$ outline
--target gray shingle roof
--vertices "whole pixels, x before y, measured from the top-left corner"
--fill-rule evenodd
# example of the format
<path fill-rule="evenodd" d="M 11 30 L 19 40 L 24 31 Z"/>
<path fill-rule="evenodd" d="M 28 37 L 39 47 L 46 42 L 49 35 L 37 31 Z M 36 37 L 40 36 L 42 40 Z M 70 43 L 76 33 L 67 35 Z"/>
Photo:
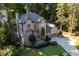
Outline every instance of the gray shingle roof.
<path fill-rule="evenodd" d="M 35 13 L 31 12 L 28 12 L 24 14 L 25 15 L 20 16 L 20 18 L 19 22 L 22 23 L 23 23 L 30 18 L 33 22 L 40 22 L 42 17 L 39 15 Z"/>

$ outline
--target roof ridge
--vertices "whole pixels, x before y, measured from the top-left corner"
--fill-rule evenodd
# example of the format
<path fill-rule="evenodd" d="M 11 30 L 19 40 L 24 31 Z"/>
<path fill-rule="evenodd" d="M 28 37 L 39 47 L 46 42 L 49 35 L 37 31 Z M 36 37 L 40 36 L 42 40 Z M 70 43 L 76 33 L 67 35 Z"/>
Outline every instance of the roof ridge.
<path fill-rule="evenodd" d="M 31 12 L 26 12 L 26 13 L 20 16 L 20 21 L 22 21 L 23 19 L 23 21 L 28 19 L 30 17 L 33 22 L 40 22 L 42 17 L 38 14 L 30 11 Z"/>

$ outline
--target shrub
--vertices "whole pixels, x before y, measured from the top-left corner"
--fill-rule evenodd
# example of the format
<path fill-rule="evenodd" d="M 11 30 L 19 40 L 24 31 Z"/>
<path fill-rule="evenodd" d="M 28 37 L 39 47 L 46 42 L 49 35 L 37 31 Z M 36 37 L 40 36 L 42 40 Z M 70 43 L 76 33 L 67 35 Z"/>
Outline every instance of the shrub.
<path fill-rule="evenodd" d="M 56 46 L 58 44 L 56 43 L 58 42 L 54 41 L 50 43 L 51 45 Z"/>
<path fill-rule="evenodd" d="M 45 41 L 48 41 L 52 39 L 47 35 L 46 34 Z"/>
<path fill-rule="evenodd" d="M 36 41 L 36 38 L 34 34 L 31 34 L 28 39 L 29 39 L 30 43 L 31 41 L 31 46 L 35 46 L 34 45 Z"/>
<path fill-rule="evenodd" d="M 15 45 L 17 49 L 18 48 L 20 47 L 20 38 L 15 38 L 17 39 L 12 40 L 11 44 L 12 42 L 12 45 Z"/>
<path fill-rule="evenodd" d="M 42 26 L 41 31 L 41 35 L 40 33 L 41 37 L 43 37 L 45 36 L 45 30 Z"/>
<path fill-rule="evenodd" d="M 12 51 L 12 55 L 18 55 L 18 49 L 14 46 L 9 46 L 9 49 L 10 47 Z"/>
<path fill-rule="evenodd" d="M 4 35 L 5 28 L 4 27 L 0 27 L 0 43 L 2 43 L 6 41 L 5 38 L 4 40 L 5 34 Z"/>
<path fill-rule="evenodd" d="M 4 48 L 6 49 L 0 50 L 0 56 L 11 56 L 12 54 L 12 50 L 8 48 Z"/>
<path fill-rule="evenodd" d="M 18 54 L 18 51 L 15 46 L 9 46 L 7 47 L 2 48 L 4 49 L 0 49 L 0 56 L 10 56 Z"/>

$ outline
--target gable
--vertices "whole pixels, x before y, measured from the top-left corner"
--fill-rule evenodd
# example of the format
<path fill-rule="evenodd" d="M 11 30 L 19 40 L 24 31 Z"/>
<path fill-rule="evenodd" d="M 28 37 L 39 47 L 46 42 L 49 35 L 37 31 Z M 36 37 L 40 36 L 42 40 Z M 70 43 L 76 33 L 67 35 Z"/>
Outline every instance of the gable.
<path fill-rule="evenodd" d="M 26 20 L 26 24 L 27 23 L 29 24 L 33 22 L 30 20 Z"/>
<path fill-rule="evenodd" d="M 32 22 L 40 22 L 42 18 L 41 16 L 37 14 L 32 12 L 28 12 L 28 13 L 23 14 L 25 15 L 20 16 L 20 20 L 18 21 L 22 22 L 26 22 L 26 20 L 29 20 L 29 17 L 31 21 L 32 19 Z"/>

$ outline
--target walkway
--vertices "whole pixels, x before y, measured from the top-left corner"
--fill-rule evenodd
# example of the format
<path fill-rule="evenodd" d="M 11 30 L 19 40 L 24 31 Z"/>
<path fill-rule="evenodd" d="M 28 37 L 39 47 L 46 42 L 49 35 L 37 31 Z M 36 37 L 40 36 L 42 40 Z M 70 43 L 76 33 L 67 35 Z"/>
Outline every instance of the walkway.
<path fill-rule="evenodd" d="M 53 37 L 51 41 L 55 41 L 61 46 L 69 53 L 70 53 L 71 56 L 79 56 L 79 50 L 73 45 L 75 41 L 71 38 L 63 38 L 57 37 Z"/>

